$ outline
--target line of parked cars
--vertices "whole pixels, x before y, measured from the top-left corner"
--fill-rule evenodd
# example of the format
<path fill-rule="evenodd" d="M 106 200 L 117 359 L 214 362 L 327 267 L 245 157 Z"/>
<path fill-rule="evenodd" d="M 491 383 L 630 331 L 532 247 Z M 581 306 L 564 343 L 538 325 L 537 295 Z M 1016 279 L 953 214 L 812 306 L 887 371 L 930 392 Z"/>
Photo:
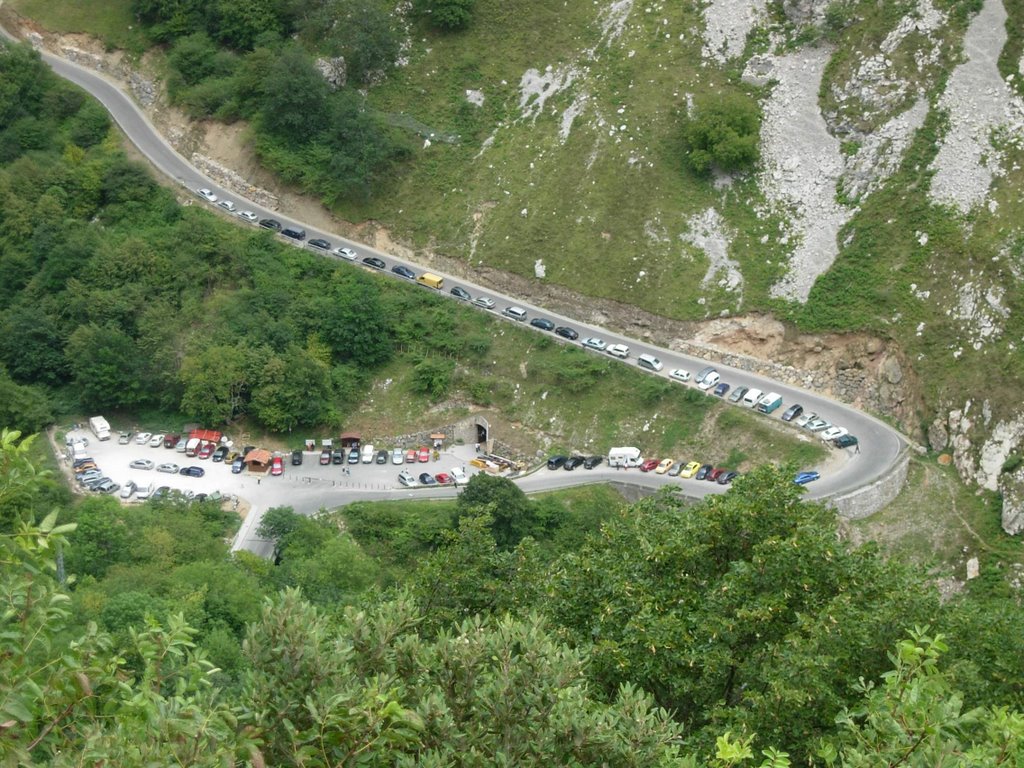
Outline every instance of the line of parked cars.
<path fill-rule="evenodd" d="M 454 486 L 465 485 L 468 481 L 468 477 L 463 467 L 453 467 L 450 471 L 433 474 L 428 472 L 424 472 L 417 475 L 404 468 L 398 475 L 398 480 L 401 485 L 408 488 L 417 487 Z"/>
<path fill-rule="evenodd" d="M 371 444 L 338 447 L 326 446 L 320 451 L 319 461 L 320 465 L 340 465 L 375 464 L 382 465 L 390 463 L 396 465 L 426 463 L 431 460 L 432 450 L 427 446 L 405 449 L 398 447 L 392 449 L 378 448 Z M 293 456 L 293 464 L 301 464 L 301 451 L 294 451 Z"/>

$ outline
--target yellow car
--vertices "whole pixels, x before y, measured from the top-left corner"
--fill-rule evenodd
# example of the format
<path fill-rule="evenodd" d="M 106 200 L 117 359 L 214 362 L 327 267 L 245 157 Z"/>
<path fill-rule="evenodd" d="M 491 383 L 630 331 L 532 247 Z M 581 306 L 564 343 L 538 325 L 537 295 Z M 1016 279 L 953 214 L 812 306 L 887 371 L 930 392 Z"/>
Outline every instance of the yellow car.
<path fill-rule="evenodd" d="M 655 470 L 656 474 L 664 474 L 671 468 L 674 463 L 674 460 L 670 458 L 666 458 L 659 463 Z"/>
<path fill-rule="evenodd" d="M 681 472 L 680 476 L 688 479 L 693 477 L 701 467 L 700 462 L 692 461 L 687 463 Z"/>

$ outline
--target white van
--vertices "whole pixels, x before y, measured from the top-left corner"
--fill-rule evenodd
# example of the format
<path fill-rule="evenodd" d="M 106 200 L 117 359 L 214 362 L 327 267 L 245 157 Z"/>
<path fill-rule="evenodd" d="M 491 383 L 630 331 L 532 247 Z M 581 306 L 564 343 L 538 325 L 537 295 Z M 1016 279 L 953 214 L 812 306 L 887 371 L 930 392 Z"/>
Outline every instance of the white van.
<path fill-rule="evenodd" d="M 712 371 L 703 377 L 701 381 L 697 385 L 700 390 L 705 391 L 709 390 L 716 386 L 720 382 L 721 378 L 720 374 L 716 371 Z"/>
<path fill-rule="evenodd" d="M 617 447 L 610 449 L 608 456 L 608 465 L 611 467 L 638 467 L 643 461 L 641 451 L 635 447 Z"/>
<path fill-rule="evenodd" d="M 745 406 L 753 408 L 763 396 L 764 394 L 760 389 L 752 388 L 747 391 L 741 403 Z"/>
<path fill-rule="evenodd" d="M 657 372 L 661 371 L 663 367 L 663 363 L 656 357 L 652 355 L 644 353 L 639 355 L 637 358 L 637 365 L 640 367 Z"/>
<path fill-rule="evenodd" d="M 503 312 L 504 315 L 514 320 L 521 322 L 527 320 L 527 313 L 525 309 L 517 306 L 511 306 L 506 308 Z"/>
<path fill-rule="evenodd" d="M 375 450 L 373 444 L 365 444 L 362 449 L 362 455 L 361 460 L 363 464 L 368 464 L 373 463 L 375 456 Z"/>

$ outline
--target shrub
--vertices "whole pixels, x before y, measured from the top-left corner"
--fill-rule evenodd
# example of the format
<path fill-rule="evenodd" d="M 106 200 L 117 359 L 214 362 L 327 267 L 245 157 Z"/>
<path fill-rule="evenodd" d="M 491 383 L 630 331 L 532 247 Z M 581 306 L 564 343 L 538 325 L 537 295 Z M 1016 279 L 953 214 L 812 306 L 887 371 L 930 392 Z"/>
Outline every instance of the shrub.
<path fill-rule="evenodd" d="M 742 170 L 753 166 L 759 158 L 760 109 L 754 99 L 739 93 L 708 96 L 696 104 L 692 115 L 683 125 L 683 140 L 686 152 L 686 161 L 698 174 L 708 174 L 714 166 L 726 171 Z"/>

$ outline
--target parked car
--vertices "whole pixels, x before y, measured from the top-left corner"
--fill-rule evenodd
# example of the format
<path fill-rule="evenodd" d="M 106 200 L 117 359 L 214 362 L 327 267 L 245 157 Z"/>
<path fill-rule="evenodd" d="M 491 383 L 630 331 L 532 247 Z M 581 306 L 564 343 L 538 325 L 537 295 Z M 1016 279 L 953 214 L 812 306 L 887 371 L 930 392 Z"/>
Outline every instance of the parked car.
<path fill-rule="evenodd" d="M 90 459 L 79 465 L 73 468 L 76 474 L 81 474 L 89 470 L 98 469 L 98 468 L 94 461 Z"/>
<path fill-rule="evenodd" d="M 647 459 L 639 467 L 642 472 L 650 472 L 660 465 L 660 460 L 656 459 Z"/>
<path fill-rule="evenodd" d="M 269 219 L 263 219 L 259 221 L 259 226 L 263 228 L 277 232 L 281 231 L 283 225 L 277 220 L 267 218 Z"/>
<path fill-rule="evenodd" d="M 418 483 L 414 475 L 410 472 L 406 470 L 402 470 L 397 477 L 400 484 L 406 487 L 414 487 L 418 485 Z"/>
<path fill-rule="evenodd" d="M 121 486 L 107 477 L 103 482 L 92 487 L 92 490 L 96 492 L 112 494 L 117 492 Z"/>
<path fill-rule="evenodd" d="M 298 466 L 302 465 L 303 461 L 303 454 L 302 450 L 293 450 L 291 454 L 291 464 L 294 466 Z"/>
<path fill-rule="evenodd" d="M 555 329 L 554 333 L 558 336 L 574 342 L 579 338 L 579 334 L 575 329 L 564 326 L 560 326 Z"/>
<path fill-rule="evenodd" d="M 319 464 L 323 466 L 331 464 L 332 456 L 332 452 L 330 448 L 323 448 L 320 453 L 319 460 Z"/>
<path fill-rule="evenodd" d="M 715 468 L 706 474 L 705 479 L 710 482 L 717 482 L 718 479 L 725 474 L 728 470 L 724 468 Z"/>
<path fill-rule="evenodd" d="M 574 455 L 567 459 L 563 465 L 563 470 L 572 471 L 583 464 L 585 460 L 584 456 Z"/>
<path fill-rule="evenodd" d="M 405 463 L 416 463 L 417 459 L 417 453 L 416 449 L 408 449 L 405 453 Z"/>
<path fill-rule="evenodd" d="M 196 454 L 197 458 L 204 460 L 210 458 L 214 452 L 215 448 L 214 444 L 210 442 L 204 442 L 199 448 Z"/>
<path fill-rule="evenodd" d="M 231 472 L 234 474 L 240 474 L 244 469 L 244 461 L 243 457 L 239 456 L 234 459 L 231 465 Z"/>
<path fill-rule="evenodd" d="M 453 467 L 450 472 L 453 482 L 457 484 L 464 484 L 468 482 L 468 478 L 466 473 L 462 467 Z"/>
<path fill-rule="evenodd" d="M 289 239 L 300 243 L 305 240 L 306 236 L 305 230 L 298 227 L 291 226 L 280 229 L 280 235 Z"/>
<path fill-rule="evenodd" d="M 340 447 L 334 449 L 331 459 L 333 465 L 342 465 L 346 463 L 346 454 L 344 450 Z"/>
<path fill-rule="evenodd" d="M 669 372 L 669 377 L 680 382 L 688 382 L 691 378 L 689 371 L 682 369 L 674 369 Z"/>
<path fill-rule="evenodd" d="M 394 448 L 391 455 L 391 460 L 393 465 L 400 465 L 404 463 L 404 451 L 400 448 Z"/>
<path fill-rule="evenodd" d="M 128 481 L 121 487 L 120 497 L 123 499 L 129 499 L 136 491 L 138 487 L 134 481 Z"/>
<path fill-rule="evenodd" d="M 243 210 L 238 213 L 238 217 L 250 223 L 256 223 L 258 220 L 258 216 L 254 212 L 247 210 Z"/>
<path fill-rule="evenodd" d="M 357 257 L 357 253 L 351 248 L 342 246 L 334 249 L 331 254 L 350 261 L 355 261 Z"/>
<path fill-rule="evenodd" d="M 223 446 L 223 445 L 216 448 L 211 455 L 211 460 L 216 463 L 224 462 L 230 450 L 228 446 Z"/>
<path fill-rule="evenodd" d="M 847 429 L 837 426 L 833 426 L 822 431 L 820 436 L 822 440 L 828 442 L 843 437 L 849 433 Z"/>
<path fill-rule="evenodd" d="M 230 200 L 224 199 L 217 204 L 226 211 L 232 213 L 236 212 L 236 207 L 234 202 Z"/>
<path fill-rule="evenodd" d="M 130 443 L 132 436 L 132 431 L 120 431 L 118 439 L 118 443 L 121 445 L 126 445 Z"/>
<path fill-rule="evenodd" d="M 162 473 L 173 474 L 177 474 L 180 469 L 179 465 L 172 463 L 162 463 L 156 467 L 156 471 Z"/>
<path fill-rule="evenodd" d="M 805 426 L 805 428 L 812 432 L 821 432 L 829 429 L 832 425 L 830 422 L 822 418 L 818 417 L 808 422 Z"/>
<path fill-rule="evenodd" d="M 720 381 L 720 375 L 717 371 L 713 371 L 697 382 L 697 388 L 703 391 L 707 391 L 717 386 Z"/>
<path fill-rule="evenodd" d="M 726 472 L 719 477 L 717 481 L 720 485 L 730 484 L 740 473 L 731 470 Z"/>
<path fill-rule="evenodd" d="M 389 456 L 387 449 L 382 449 L 377 451 L 376 458 L 376 464 L 380 465 L 387 464 Z"/>
<path fill-rule="evenodd" d="M 313 238 L 308 241 L 308 246 L 313 249 L 321 251 L 329 251 L 331 248 L 331 244 L 329 241 L 319 238 Z"/>
<path fill-rule="evenodd" d="M 641 353 L 637 359 L 637 365 L 642 368 L 659 373 L 663 368 L 663 363 L 656 357 L 646 353 Z"/>
<path fill-rule="evenodd" d="M 372 257 L 366 257 L 362 259 L 362 263 L 368 266 L 373 268 L 382 270 L 386 268 L 385 262 L 380 258 L 370 256 Z"/>
<path fill-rule="evenodd" d="M 518 306 L 509 306 L 504 309 L 501 314 L 513 320 L 521 322 L 526 320 L 528 316 L 526 310 Z"/>
<path fill-rule="evenodd" d="M 135 442 L 138 445 L 147 445 L 149 441 L 152 436 L 152 434 L 148 432 L 141 432 L 136 435 Z"/>
<path fill-rule="evenodd" d="M 416 273 L 411 269 L 403 265 L 395 265 L 391 270 L 395 275 L 411 280 L 416 280 Z"/>
<path fill-rule="evenodd" d="M 702 480 L 706 479 L 707 475 L 714 469 L 712 465 L 708 464 L 702 464 L 699 468 L 695 475 L 694 474 L 694 479 L 698 480 Z"/>
<path fill-rule="evenodd" d="M 721 382 L 716 385 L 713 391 L 713 394 L 720 397 L 724 397 L 729 390 L 731 386 L 727 383 Z"/>
<path fill-rule="evenodd" d="M 180 435 L 176 434 L 168 434 L 164 436 L 163 447 L 166 449 L 174 449 L 180 439 Z"/>
<path fill-rule="evenodd" d="M 847 434 L 833 440 L 833 445 L 838 448 L 843 449 L 856 446 L 858 445 L 858 440 L 854 435 Z"/>
<path fill-rule="evenodd" d="M 210 203 L 216 203 L 218 199 L 216 195 L 208 188 L 198 188 L 195 193 L 201 198 Z"/>
<path fill-rule="evenodd" d="M 555 455 L 550 457 L 547 462 L 547 466 L 549 470 L 555 470 L 562 467 L 568 459 L 568 457 L 564 455 Z"/>
<path fill-rule="evenodd" d="M 279 476 L 283 474 L 284 470 L 284 466 L 283 457 L 279 456 L 273 456 L 271 462 L 270 474 L 273 476 Z"/>
<path fill-rule="evenodd" d="M 740 403 L 749 390 L 744 386 L 740 386 L 735 388 L 729 396 L 727 401 L 734 403 Z"/>
<path fill-rule="evenodd" d="M 628 358 L 630 350 L 627 345 L 617 343 L 607 346 L 606 351 L 609 355 L 622 359 Z"/>
<path fill-rule="evenodd" d="M 157 448 L 163 446 L 164 433 L 154 433 L 151 437 L 148 443 L 148 447 Z"/>
<path fill-rule="evenodd" d="M 420 446 L 418 453 L 418 463 L 424 463 L 429 462 L 430 458 L 430 452 L 429 448 L 425 446 Z"/>
<path fill-rule="evenodd" d="M 453 482 L 452 478 L 449 474 L 441 472 L 435 475 L 434 477 L 438 485 L 449 485 Z"/>
<path fill-rule="evenodd" d="M 154 462 L 147 459 L 139 459 L 131 462 L 129 466 L 133 469 L 146 470 L 152 470 L 154 466 Z"/>
<path fill-rule="evenodd" d="M 177 453 L 185 453 L 187 449 L 188 439 L 183 437 L 175 444 L 174 448 Z"/>
<path fill-rule="evenodd" d="M 603 457 L 598 455 L 592 455 L 587 457 L 584 461 L 583 465 L 584 469 L 590 470 L 595 468 L 600 465 L 603 461 Z"/>
<path fill-rule="evenodd" d="M 495 307 L 495 302 L 491 298 L 484 296 L 479 296 L 472 301 L 472 305 L 489 310 L 493 310 Z"/>
<path fill-rule="evenodd" d="M 697 474 L 701 467 L 700 462 L 692 461 L 686 464 L 680 474 L 685 479 L 693 478 Z"/>
<path fill-rule="evenodd" d="M 436 479 L 430 473 L 424 472 L 419 475 L 418 479 L 420 484 L 427 486 L 436 485 L 437 483 Z"/>
<path fill-rule="evenodd" d="M 796 474 L 794 478 L 794 482 L 799 485 L 805 485 L 820 478 L 820 473 L 816 471 L 803 471 Z"/>
<path fill-rule="evenodd" d="M 94 480 L 100 479 L 103 475 L 101 470 L 97 469 L 90 469 L 78 475 L 76 479 L 79 484 L 85 485 Z"/>
<path fill-rule="evenodd" d="M 458 286 L 451 287 L 450 294 L 459 300 L 468 301 L 472 301 L 472 297 L 468 291 L 463 288 Z"/>
<path fill-rule="evenodd" d="M 84 486 L 88 489 L 94 491 L 101 485 L 107 483 L 112 483 L 111 478 L 101 474 L 101 475 L 83 483 Z"/>
<path fill-rule="evenodd" d="M 180 475 L 195 477 L 202 477 L 205 475 L 205 471 L 202 467 L 196 466 L 187 466 L 189 467 L 184 467 L 179 470 Z"/>
<path fill-rule="evenodd" d="M 546 331 L 551 331 L 555 328 L 555 324 L 550 320 L 545 318 L 535 317 L 530 320 L 530 325 L 539 329 Z"/>
<path fill-rule="evenodd" d="M 352 447 L 348 453 L 347 462 L 349 464 L 358 464 L 360 460 L 360 451 L 358 447 Z"/>
<path fill-rule="evenodd" d="M 805 412 L 796 418 L 793 423 L 798 427 L 803 428 L 810 422 L 818 418 L 816 412 Z"/>
<path fill-rule="evenodd" d="M 656 474 L 664 474 L 668 472 L 671 468 L 675 462 L 672 458 L 666 458 L 661 461 L 654 470 Z"/>
<path fill-rule="evenodd" d="M 589 337 L 582 340 L 581 345 L 586 349 L 602 352 L 606 350 L 607 346 L 606 342 L 602 339 L 597 337 Z"/>
<path fill-rule="evenodd" d="M 782 414 L 781 418 L 783 422 L 789 422 L 793 421 L 803 413 L 803 407 L 798 404 L 793 404 Z"/>
<path fill-rule="evenodd" d="M 678 461 L 674 462 L 667 472 L 667 476 L 676 477 L 680 474 L 684 466 L 684 462 Z"/>

